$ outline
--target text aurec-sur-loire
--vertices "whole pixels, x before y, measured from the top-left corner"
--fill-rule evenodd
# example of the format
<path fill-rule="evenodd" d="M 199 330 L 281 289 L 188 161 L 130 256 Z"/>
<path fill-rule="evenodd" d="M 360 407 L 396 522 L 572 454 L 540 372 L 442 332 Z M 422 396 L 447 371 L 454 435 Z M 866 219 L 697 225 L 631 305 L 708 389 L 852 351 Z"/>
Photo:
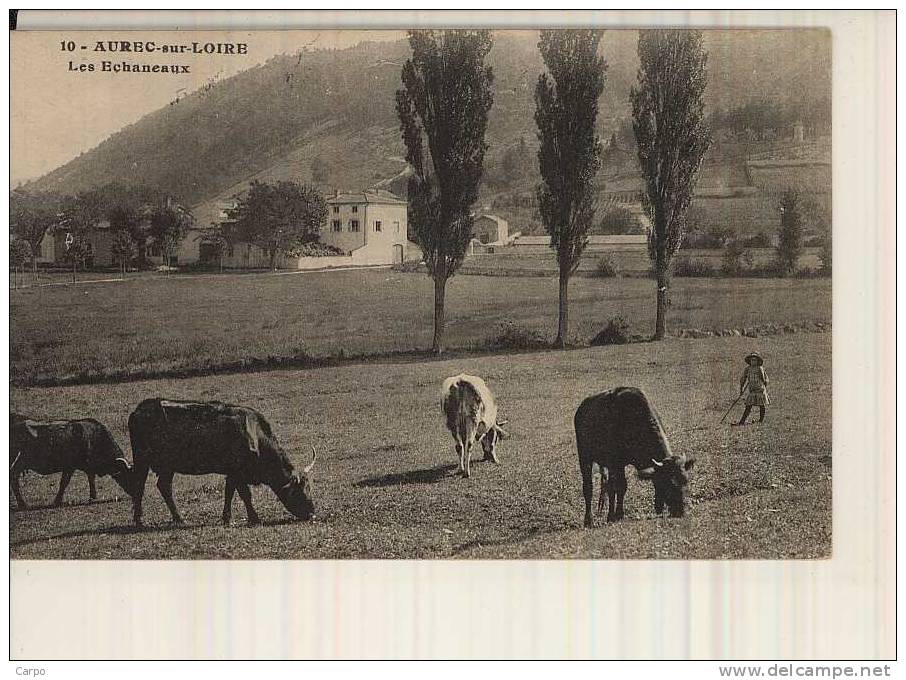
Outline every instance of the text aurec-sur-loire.
<path fill-rule="evenodd" d="M 76 63 L 69 60 L 68 70 L 75 72 L 92 72 L 96 71 L 114 73 L 161 73 L 184 74 L 190 73 L 190 66 L 183 64 L 142 64 L 123 61 L 116 62 L 104 60 L 98 65 L 90 62 Z"/>

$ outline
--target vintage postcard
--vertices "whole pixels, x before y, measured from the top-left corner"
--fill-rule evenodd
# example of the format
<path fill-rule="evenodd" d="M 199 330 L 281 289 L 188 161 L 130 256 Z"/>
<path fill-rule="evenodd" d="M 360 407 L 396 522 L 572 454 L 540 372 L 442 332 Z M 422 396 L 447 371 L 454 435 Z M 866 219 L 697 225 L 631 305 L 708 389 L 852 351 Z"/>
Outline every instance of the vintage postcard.
<path fill-rule="evenodd" d="M 337 27 L 276 30 L 13 30 L 10 35 L 9 342 L 10 558 L 21 560 L 828 560 L 837 557 L 834 415 L 838 264 L 848 253 L 838 248 L 835 35 L 832 25 L 671 25 L 578 22 L 573 28 L 403 25 L 393 30 Z"/>

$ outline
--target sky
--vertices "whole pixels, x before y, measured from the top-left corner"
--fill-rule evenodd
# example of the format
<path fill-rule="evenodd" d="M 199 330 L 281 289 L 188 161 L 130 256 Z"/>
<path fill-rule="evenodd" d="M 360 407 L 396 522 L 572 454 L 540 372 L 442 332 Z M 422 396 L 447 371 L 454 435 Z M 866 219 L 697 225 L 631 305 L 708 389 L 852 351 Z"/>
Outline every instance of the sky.
<path fill-rule="evenodd" d="M 41 176 L 94 147 L 112 134 L 158 108 L 215 80 L 220 80 L 262 63 L 277 54 L 297 52 L 301 49 L 347 48 L 365 40 L 397 40 L 406 37 L 402 31 L 303 31 L 197 31 L 15 31 L 10 33 L 11 47 L 10 86 L 11 108 L 11 154 L 10 187 Z M 101 53 L 94 51 L 96 40 L 153 41 L 157 44 L 226 43 L 248 43 L 247 55 Z M 181 63 L 189 66 L 190 74 L 100 72 L 103 59 L 120 64 L 124 59 L 132 63 L 163 64 Z M 81 64 L 94 63 L 96 71 L 91 72 L 70 71 L 70 61 L 76 69 Z M 62 43 L 75 42 L 75 52 L 66 51 Z"/>

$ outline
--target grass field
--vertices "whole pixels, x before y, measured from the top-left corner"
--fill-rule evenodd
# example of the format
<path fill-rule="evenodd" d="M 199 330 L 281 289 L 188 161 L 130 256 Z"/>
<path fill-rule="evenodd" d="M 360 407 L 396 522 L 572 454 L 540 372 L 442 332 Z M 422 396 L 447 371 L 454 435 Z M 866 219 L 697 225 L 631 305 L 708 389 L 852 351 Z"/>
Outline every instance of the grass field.
<path fill-rule="evenodd" d="M 175 498 L 189 526 L 171 529 L 166 524 L 168 514 L 151 477 L 146 487 L 145 518 L 151 529 L 134 534 L 129 502 L 113 498 L 118 489 L 108 477 L 99 480 L 99 503 L 88 506 L 85 476 L 77 472 L 64 507 L 11 512 L 11 556 L 15 558 L 530 558 L 583 557 L 614 558 L 753 558 L 828 557 L 831 547 L 831 334 L 808 334 L 764 338 L 716 338 L 422 362 L 365 364 L 318 369 L 81 386 L 12 389 L 11 408 L 40 417 L 94 416 L 106 422 L 127 451 L 126 418 L 140 399 L 154 395 L 239 402 L 262 410 L 297 463 L 312 443 L 322 452 L 316 472 L 316 520 L 310 523 L 294 522 L 268 488 L 252 491 L 263 526 L 248 528 L 238 498 L 234 507 L 234 527 L 220 527 L 223 478 L 177 476 Z M 653 517 L 651 484 L 630 478 L 626 521 L 583 531 L 580 483 L 572 424 L 573 411 L 584 396 L 625 383 L 644 388 L 658 407 L 675 450 L 697 457 L 690 488 L 688 513 L 682 520 Z M 463 371 L 483 375 L 497 395 L 512 438 L 501 443 L 501 464 L 477 463 L 469 480 L 454 475 L 454 453 L 440 416 L 438 388 L 444 377 Z M 766 424 L 735 428 L 717 422 L 735 396 L 742 355 L 755 348 L 763 353 L 771 380 L 772 401 Z M 59 476 L 23 478 L 22 489 L 32 505 L 50 502 Z M 800 305 L 787 301 L 783 309 L 794 310 Z"/>
<path fill-rule="evenodd" d="M 431 347 L 434 285 L 426 275 L 375 270 L 279 275 L 217 275 L 205 277 L 143 277 L 117 282 L 12 290 L 10 304 L 10 370 L 13 383 L 23 385 L 64 380 L 85 381 L 165 374 L 187 370 L 216 370 L 228 366 L 304 363 L 305 358 L 407 352 Z M 673 328 L 739 328 L 764 324 L 831 320 L 831 280 L 713 279 L 675 279 L 668 321 Z M 447 299 L 447 346 L 469 350 L 486 347 L 506 320 L 554 337 L 557 309 L 556 278 L 459 276 L 449 281 Z M 650 334 L 654 321 L 655 282 L 647 279 L 592 279 L 578 277 L 570 284 L 571 333 L 578 344 L 584 344 L 614 316 L 623 315 L 635 333 Z"/>

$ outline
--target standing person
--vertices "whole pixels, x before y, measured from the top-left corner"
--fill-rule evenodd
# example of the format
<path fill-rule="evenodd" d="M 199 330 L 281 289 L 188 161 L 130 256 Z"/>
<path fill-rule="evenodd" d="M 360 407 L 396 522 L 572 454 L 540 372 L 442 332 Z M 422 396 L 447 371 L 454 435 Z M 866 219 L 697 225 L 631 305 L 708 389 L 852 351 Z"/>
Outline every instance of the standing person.
<path fill-rule="evenodd" d="M 745 357 L 746 367 L 740 379 L 740 395 L 742 395 L 748 386 L 748 393 L 745 399 L 745 409 L 740 421 L 732 425 L 743 425 L 750 413 L 753 406 L 758 406 L 760 412 L 759 423 L 763 422 L 765 417 L 766 405 L 770 404 L 767 388 L 769 381 L 763 366 L 764 362 L 759 354 L 753 352 Z"/>

